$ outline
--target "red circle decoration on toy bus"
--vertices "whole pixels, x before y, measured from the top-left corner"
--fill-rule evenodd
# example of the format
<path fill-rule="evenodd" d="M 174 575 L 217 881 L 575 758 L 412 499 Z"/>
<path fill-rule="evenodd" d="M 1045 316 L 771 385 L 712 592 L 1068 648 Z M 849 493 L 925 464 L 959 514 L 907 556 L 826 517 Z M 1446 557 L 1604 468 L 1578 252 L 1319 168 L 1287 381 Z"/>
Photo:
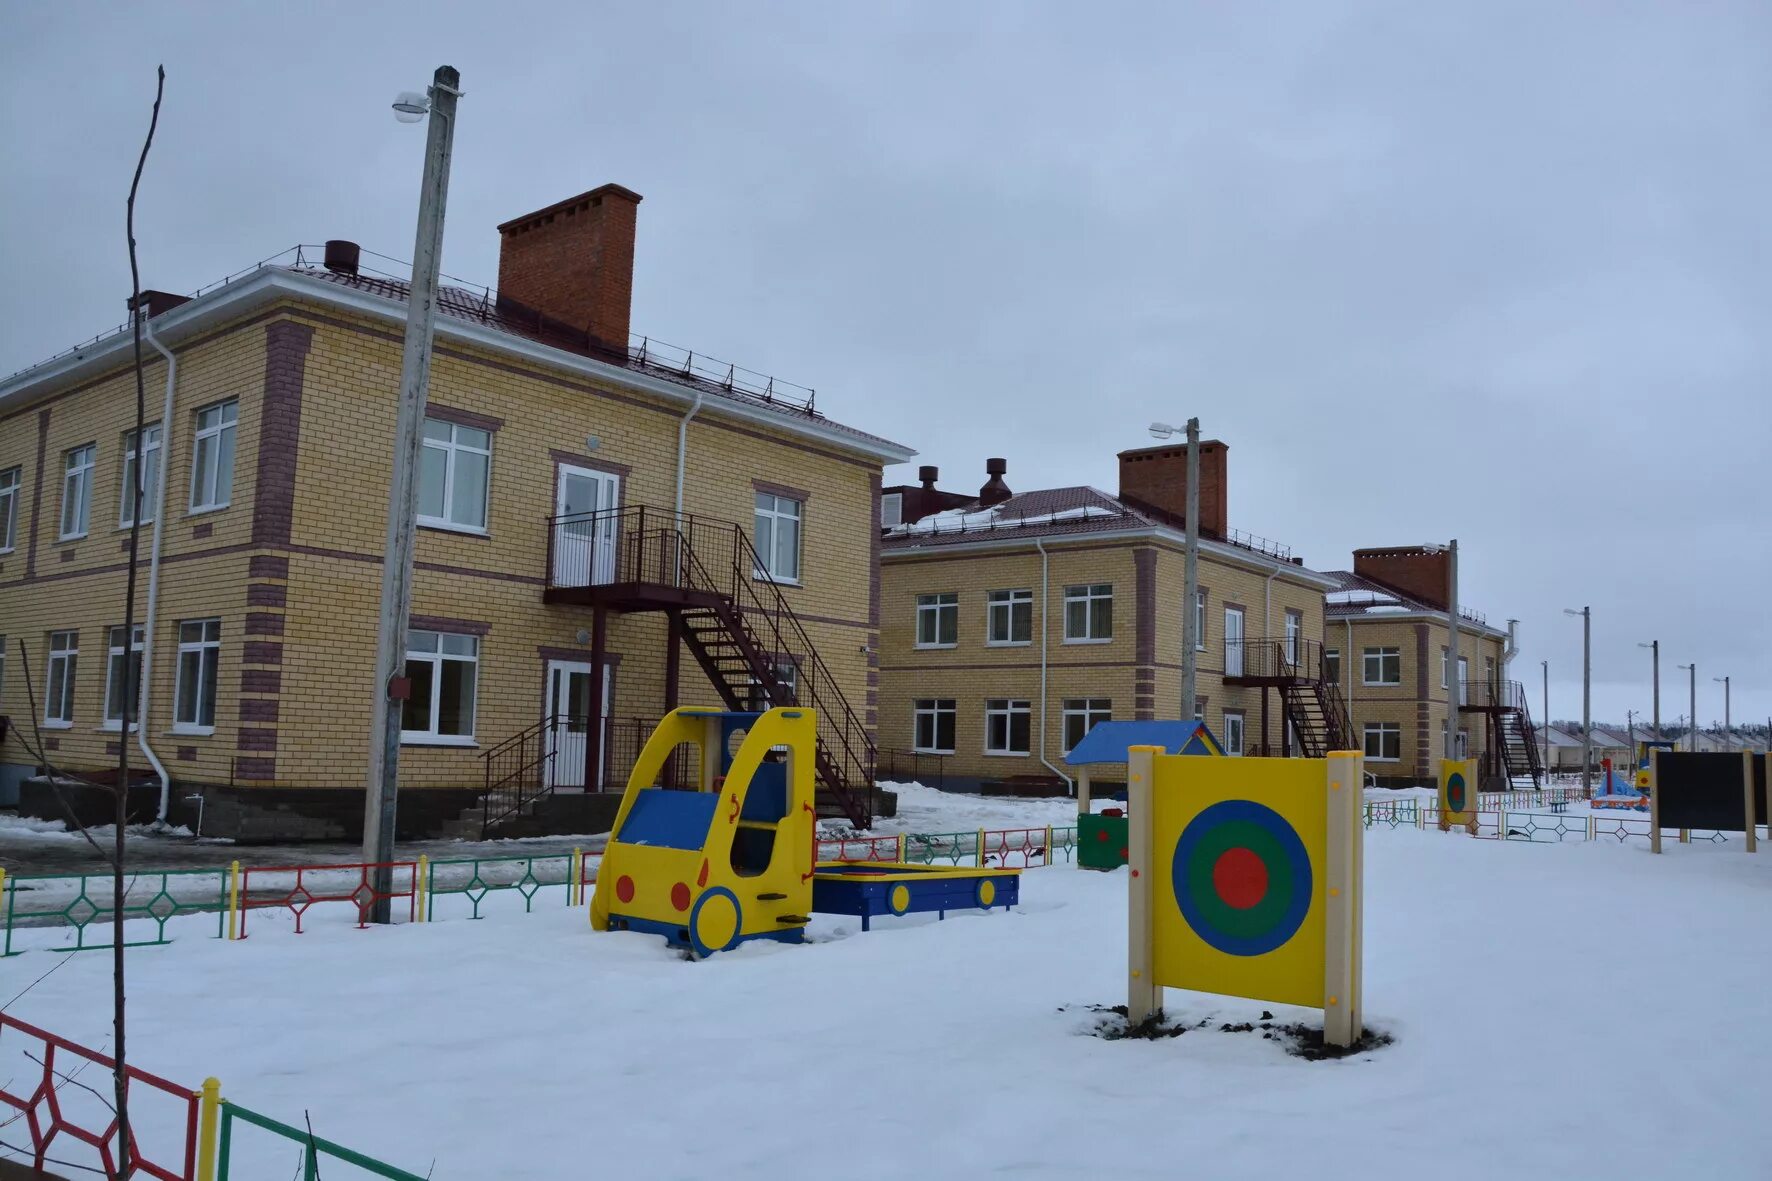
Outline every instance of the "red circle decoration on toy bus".
<path fill-rule="evenodd" d="M 1446 801 L 1449 812 L 1463 813 L 1466 809 L 1467 797 L 1467 790 L 1464 776 L 1458 772 L 1453 772 L 1448 777 L 1446 785 Z"/>
<path fill-rule="evenodd" d="M 1307 848 L 1291 825 L 1275 810 L 1249 800 L 1225 800 L 1205 808 L 1188 823 L 1176 844 L 1172 865 L 1172 886 L 1184 920 L 1201 940 L 1218 951 L 1237 956 L 1260 956 L 1282 947 L 1295 935 L 1309 912 L 1313 894 L 1313 873 Z"/>

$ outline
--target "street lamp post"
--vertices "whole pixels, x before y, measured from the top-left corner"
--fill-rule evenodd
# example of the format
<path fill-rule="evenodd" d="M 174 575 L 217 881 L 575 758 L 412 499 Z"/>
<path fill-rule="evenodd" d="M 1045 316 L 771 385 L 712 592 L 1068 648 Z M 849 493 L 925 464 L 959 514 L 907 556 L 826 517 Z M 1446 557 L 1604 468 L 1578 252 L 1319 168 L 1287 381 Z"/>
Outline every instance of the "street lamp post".
<path fill-rule="evenodd" d="M 1591 798 L 1591 607 L 1585 606 L 1581 610 L 1563 609 L 1566 615 L 1582 617 L 1583 621 L 1583 755 L 1582 782 L 1584 798 Z"/>
<path fill-rule="evenodd" d="M 1661 740 L 1659 658 L 1659 641 L 1655 640 L 1647 643 L 1638 642 L 1638 648 L 1649 648 L 1652 652 L 1653 684 L 1653 728 L 1655 741 Z"/>
<path fill-rule="evenodd" d="M 1186 437 L 1187 464 L 1185 522 L 1184 595 L 1182 639 L 1182 684 L 1181 689 L 1183 717 L 1194 717 L 1197 710 L 1197 650 L 1199 645 L 1198 564 L 1199 540 L 1199 454 L 1200 429 L 1198 417 L 1192 417 L 1182 429 Z M 1149 429 L 1154 438 L 1168 439 L 1177 433 L 1177 428 L 1167 423 L 1152 423 Z"/>
<path fill-rule="evenodd" d="M 1551 770 L 1549 732 L 1551 723 L 1548 704 L 1548 660 L 1541 660 L 1542 684 L 1542 706 L 1543 712 L 1541 724 L 1544 728 L 1543 735 L 1543 767 L 1547 781 Z"/>
<path fill-rule="evenodd" d="M 1732 726 L 1730 698 L 1731 694 L 1731 676 L 1726 676 L 1718 678 L 1713 678 L 1713 681 L 1723 683 L 1725 690 L 1725 704 L 1724 731 L 1726 740 L 1732 739 Z"/>
<path fill-rule="evenodd" d="M 391 922 L 392 867 L 397 808 L 397 789 L 402 713 L 411 688 L 405 673 L 423 423 L 427 399 L 442 238 L 460 74 L 452 66 L 439 66 L 426 96 L 404 91 L 392 104 L 401 122 L 415 122 L 430 115 L 409 293 L 389 500 L 375 671 L 375 694 L 365 808 L 364 860 L 374 866 L 372 916 L 375 923 Z"/>
<path fill-rule="evenodd" d="M 1688 750 L 1697 751 L 1696 698 L 1696 662 L 1692 664 L 1682 664 L 1677 667 L 1689 672 L 1689 692 L 1690 696 L 1688 722 Z"/>

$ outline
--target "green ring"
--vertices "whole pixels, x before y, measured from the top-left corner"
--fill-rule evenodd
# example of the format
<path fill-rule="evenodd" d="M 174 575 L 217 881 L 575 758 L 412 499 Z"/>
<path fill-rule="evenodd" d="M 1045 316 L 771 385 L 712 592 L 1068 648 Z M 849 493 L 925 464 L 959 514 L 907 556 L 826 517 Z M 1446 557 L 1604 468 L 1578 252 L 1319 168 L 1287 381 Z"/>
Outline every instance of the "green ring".
<path fill-rule="evenodd" d="M 1213 929 L 1238 938 L 1253 938 L 1268 932 L 1282 919 L 1291 905 L 1294 886 L 1291 867 L 1280 843 L 1269 830 L 1251 821 L 1228 821 L 1215 827 L 1202 836 L 1189 858 L 1186 881 L 1191 899 L 1201 916 Z M 1259 858 L 1268 876 L 1268 888 L 1257 905 L 1244 909 L 1232 907 L 1221 898 L 1213 882 L 1213 870 L 1222 854 L 1235 847 L 1247 848 Z"/>

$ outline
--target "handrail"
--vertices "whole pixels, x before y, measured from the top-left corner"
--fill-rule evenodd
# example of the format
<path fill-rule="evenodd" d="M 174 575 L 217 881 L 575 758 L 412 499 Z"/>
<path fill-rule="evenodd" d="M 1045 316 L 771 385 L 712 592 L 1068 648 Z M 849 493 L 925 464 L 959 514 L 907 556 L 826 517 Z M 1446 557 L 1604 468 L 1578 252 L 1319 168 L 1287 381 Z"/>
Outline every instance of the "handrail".
<path fill-rule="evenodd" d="M 1225 641 L 1225 662 L 1227 670 L 1233 661 L 1233 650 L 1241 657 L 1241 672 L 1224 674 L 1230 677 L 1257 678 L 1290 677 L 1308 681 L 1324 680 L 1323 660 L 1325 649 L 1323 642 L 1299 636 L 1245 637 L 1242 641 Z"/>

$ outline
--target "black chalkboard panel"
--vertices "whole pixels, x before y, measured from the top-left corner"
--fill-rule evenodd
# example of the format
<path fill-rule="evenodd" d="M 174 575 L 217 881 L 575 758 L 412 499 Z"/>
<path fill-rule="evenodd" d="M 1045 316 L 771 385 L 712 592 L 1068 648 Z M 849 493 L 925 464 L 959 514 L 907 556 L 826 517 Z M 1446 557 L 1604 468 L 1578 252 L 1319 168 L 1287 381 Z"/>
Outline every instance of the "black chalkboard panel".
<path fill-rule="evenodd" d="M 1668 828 L 1744 831 L 1746 827 L 1746 801 L 1743 788 L 1744 760 L 1739 752 L 1663 752 L 1658 753 L 1657 774 L 1654 789 L 1661 827 Z"/>

